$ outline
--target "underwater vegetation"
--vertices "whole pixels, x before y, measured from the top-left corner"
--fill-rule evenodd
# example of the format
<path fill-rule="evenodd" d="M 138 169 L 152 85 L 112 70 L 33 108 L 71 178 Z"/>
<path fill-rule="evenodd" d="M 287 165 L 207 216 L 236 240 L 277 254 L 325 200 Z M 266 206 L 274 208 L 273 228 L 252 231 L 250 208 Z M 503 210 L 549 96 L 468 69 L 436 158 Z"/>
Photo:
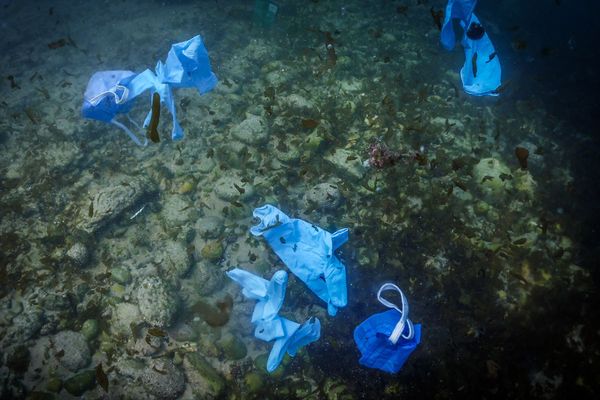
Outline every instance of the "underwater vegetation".
<path fill-rule="evenodd" d="M 269 1 L 256 6 L 269 23 L 256 22 L 254 2 L 146 2 L 141 15 L 138 2 L 67 4 L 63 2 L 1 3 L 7 12 L 3 58 L 0 183 L 0 398 L 248 399 L 561 398 L 568 395 L 592 398 L 598 394 L 598 277 L 590 260 L 597 259 L 597 236 L 582 233 L 597 220 L 590 217 L 596 183 L 587 162 L 598 158 L 589 134 L 549 108 L 554 89 L 532 90 L 517 72 L 508 75 L 497 99 L 474 99 L 461 91 L 457 66 L 463 61 L 438 46 L 444 2 L 430 0 L 383 2 L 334 1 L 284 2 L 269 10 Z M 254 339 L 253 305 L 224 274 L 237 266 L 264 277 L 286 267 L 266 244 L 250 235 L 253 208 L 268 203 L 332 232 L 348 226 L 350 239 L 336 254 L 347 268 L 348 305 L 330 318 L 323 303 L 291 274 L 281 315 L 297 322 L 316 315 L 322 323 L 321 337 L 268 374 L 266 367 L 271 344 Z M 179 120 L 187 135 L 183 141 L 160 140 L 160 133 L 172 128 L 158 97 L 152 99 L 147 148 L 138 148 L 111 127 L 84 120 L 79 114 L 82 93 L 91 72 L 101 69 L 142 68 L 166 52 L 169 44 L 201 32 L 220 84 L 205 97 L 181 89 L 176 102 Z M 424 327 L 422 341 L 400 372 L 392 375 L 361 367 L 352 332 L 368 315 L 382 311 L 375 294 L 383 282 L 396 282 L 410 299 L 410 318 Z M 512 18 L 498 16 L 497 32 L 487 26 L 498 47 L 498 55 L 516 70 L 527 51 L 542 52 L 528 34 L 532 27 L 509 30 Z M 545 52 L 544 61 L 561 56 L 559 49 Z M 143 118 L 148 110 L 139 106 L 131 114 Z M 122 15 L 139 16 L 122 25 Z"/>

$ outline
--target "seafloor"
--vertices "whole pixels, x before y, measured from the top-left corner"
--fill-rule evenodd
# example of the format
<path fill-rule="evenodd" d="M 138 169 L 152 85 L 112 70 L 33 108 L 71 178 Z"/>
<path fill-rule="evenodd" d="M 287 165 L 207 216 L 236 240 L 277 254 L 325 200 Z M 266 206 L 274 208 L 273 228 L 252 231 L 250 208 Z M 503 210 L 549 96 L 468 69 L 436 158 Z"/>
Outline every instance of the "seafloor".
<path fill-rule="evenodd" d="M 546 48 L 533 31 L 483 9 L 480 15 L 499 50 L 506 84 L 498 98 L 475 98 L 462 93 L 458 71 L 463 61 L 462 51 L 444 52 L 430 9 L 443 9 L 444 1 L 277 1 L 279 11 L 272 23 L 254 14 L 255 1 L 1 1 L 0 202 L 0 398 L 231 399 L 541 398 L 597 396 L 600 381 L 597 276 L 592 260 L 598 246 L 589 230 L 597 209 L 593 172 L 583 161 L 596 157 L 590 135 L 595 126 L 574 123 L 549 102 L 561 96 L 562 81 L 552 92 L 533 71 L 541 58 L 549 63 L 569 51 L 566 44 Z M 337 254 L 347 267 L 349 305 L 330 318 L 322 302 L 292 275 L 282 314 L 299 322 L 316 315 L 322 322 L 321 338 L 269 375 L 264 368 L 270 344 L 254 339 L 250 317 L 253 305 L 223 273 L 236 265 L 268 278 L 283 265 L 264 241 L 249 234 L 253 209 L 266 203 L 332 231 L 347 226 L 351 238 Z M 94 71 L 121 69 L 140 71 L 165 58 L 170 45 L 201 34 L 220 84 L 204 97 L 189 88 L 175 91 L 179 120 L 187 136 L 177 143 L 168 139 L 170 116 L 161 115 L 161 142 L 140 149 L 112 125 L 81 119 L 80 108 L 87 81 Z M 389 374 L 360 367 L 352 333 L 357 324 L 382 308 L 374 294 L 385 281 L 397 282 L 409 298 L 411 319 L 423 326 L 422 342 L 399 373 Z M 384 145 L 404 155 L 397 163 L 380 169 L 368 165 L 369 145 Z M 140 120 L 148 106 L 145 96 L 131 115 Z M 527 167 L 518 161 L 517 147 L 528 151 Z M 335 45 L 336 59 L 327 56 L 326 40 Z M 546 7 L 568 7 L 550 0 Z M 593 70 L 584 79 L 598 79 Z"/>

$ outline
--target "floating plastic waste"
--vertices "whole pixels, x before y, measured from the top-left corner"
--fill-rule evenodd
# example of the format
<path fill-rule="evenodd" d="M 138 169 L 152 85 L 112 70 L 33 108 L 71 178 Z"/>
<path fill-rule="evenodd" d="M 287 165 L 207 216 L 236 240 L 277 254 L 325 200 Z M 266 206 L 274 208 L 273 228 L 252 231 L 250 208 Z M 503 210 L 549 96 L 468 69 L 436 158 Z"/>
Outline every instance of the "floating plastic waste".
<path fill-rule="evenodd" d="M 242 293 L 247 297 L 257 301 L 251 320 L 256 326 L 255 337 L 265 341 L 275 341 L 267 361 L 267 369 L 270 373 L 279 366 L 286 352 L 293 357 L 301 347 L 319 339 L 320 335 L 320 321 L 316 318 L 311 318 L 301 325 L 295 322 L 279 316 L 278 313 L 284 301 L 288 277 L 288 273 L 282 270 L 277 271 L 269 281 L 244 270 L 236 268 L 227 272 L 228 276 L 243 288 Z"/>
<path fill-rule="evenodd" d="M 188 40 L 172 45 L 165 63 L 158 61 L 154 72 L 148 69 L 139 74 L 127 70 L 100 71 L 93 74 L 88 83 L 84 96 L 82 111 L 83 117 L 111 123 L 123 130 L 136 144 L 144 147 L 147 143 L 147 139 L 140 140 L 129 127 L 116 119 L 119 114 L 124 114 L 135 128 L 140 129 L 139 125 L 129 117 L 128 113 L 134 105 L 135 98 L 149 89 L 152 108 L 145 120 L 143 126 L 155 131 L 160 111 L 160 104 L 164 104 L 172 115 L 172 132 L 170 137 L 174 140 L 183 139 L 183 131 L 177 120 L 172 88 L 195 87 L 201 95 L 211 90 L 217 85 L 217 78 L 211 70 L 208 54 L 200 36 L 196 36 Z M 158 140 L 156 135 L 153 140 Z"/>
<path fill-rule="evenodd" d="M 256 236 L 263 236 L 286 266 L 299 278 L 320 298 L 327 303 L 329 315 L 333 316 L 337 313 L 337 309 L 347 305 L 346 268 L 335 255 L 334 251 L 348 240 L 348 228 L 340 229 L 332 234 L 306 221 L 290 218 L 279 209 L 271 205 L 265 205 L 254 210 L 253 216 L 260 219 L 260 223 L 250 229 L 251 233 Z"/>
<path fill-rule="evenodd" d="M 379 301 L 384 305 L 393 309 L 372 315 L 354 329 L 354 339 L 362 355 L 359 361 L 361 365 L 391 373 L 395 373 L 400 370 L 409 356 L 420 342 L 421 330 L 420 324 L 414 325 L 408 318 L 409 307 L 405 296 L 397 286 L 391 283 L 385 283 L 379 290 L 377 296 Z M 388 290 L 397 291 L 401 297 L 401 308 L 383 298 L 381 293 Z"/>
<path fill-rule="evenodd" d="M 445 12 L 445 19 L 441 31 L 441 44 L 449 51 L 455 47 L 456 37 L 452 23 L 452 19 L 458 19 L 464 33 L 461 41 L 465 54 L 465 62 L 460 72 L 464 90 L 469 94 L 479 96 L 498 96 L 501 83 L 501 68 L 498 55 L 488 35 L 473 11 L 478 0 L 449 0 Z"/>

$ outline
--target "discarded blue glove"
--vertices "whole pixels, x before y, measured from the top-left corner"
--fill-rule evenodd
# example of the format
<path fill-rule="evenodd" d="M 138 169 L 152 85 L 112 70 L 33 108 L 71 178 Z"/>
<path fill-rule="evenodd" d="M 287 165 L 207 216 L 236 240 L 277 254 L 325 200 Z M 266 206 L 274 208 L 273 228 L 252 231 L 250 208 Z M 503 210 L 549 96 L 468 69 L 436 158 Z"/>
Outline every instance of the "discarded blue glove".
<path fill-rule="evenodd" d="M 217 78 L 211 70 L 208 54 L 200 36 L 196 36 L 189 40 L 172 45 L 167 57 L 166 63 L 158 62 L 154 73 L 148 69 L 139 74 L 128 71 L 103 71 L 97 72 L 91 77 L 85 92 L 82 110 L 82 115 L 86 118 L 109 122 L 119 127 L 137 144 L 143 146 L 147 145 L 147 138 L 141 141 L 127 126 L 116 120 L 117 114 L 125 114 L 134 126 L 139 129 L 139 125 L 129 118 L 127 114 L 132 108 L 135 98 L 147 90 L 150 90 L 150 100 L 156 92 L 160 95 L 160 102 L 166 106 L 172 116 L 172 140 L 178 140 L 183 138 L 183 131 L 177 120 L 172 88 L 187 87 L 196 87 L 201 95 L 212 90 L 217 83 Z M 150 123 L 151 111 L 143 123 L 145 128 Z"/>
<path fill-rule="evenodd" d="M 385 283 L 379 290 L 377 295 L 380 302 L 392 310 L 372 315 L 354 329 L 354 339 L 361 353 L 360 364 L 370 368 L 375 368 L 391 373 L 395 373 L 399 371 L 409 356 L 420 342 L 421 330 L 420 324 L 414 325 L 408 318 L 408 303 L 402 291 L 395 284 Z M 387 290 L 394 290 L 400 292 L 402 304 L 401 308 L 382 298 L 381 293 Z"/>
<path fill-rule="evenodd" d="M 286 352 L 293 358 L 300 348 L 319 339 L 321 326 L 318 318 L 314 317 L 311 318 L 301 325 L 295 322 L 280 317 L 283 323 L 285 332 L 284 336 L 276 340 L 270 353 L 267 362 L 267 371 L 272 372 L 279 366 Z"/>
<path fill-rule="evenodd" d="M 449 0 L 445 12 L 445 20 L 441 32 L 441 43 L 449 51 L 454 49 L 456 38 L 452 23 L 452 19 L 458 19 L 464 31 L 461 42 L 465 53 L 465 62 L 460 72 L 464 90 L 469 94 L 479 96 L 497 96 L 501 83 L 501 68 L 498 55 L 488 35 L 473 11 L 478 0 Z"/>
<path fill-rule="evenodd" d="M 285 335 L 283 324 L 277 315 L 284 301 L 288 277 L 287 273 L 282 270 L 276 272 L 270 281 L 264 279 L 244 270 L 237 268 L 227 272 L 228 276 L 243 288 L 243 293 L 247 298 L 258 300 L 254 309 L 251 321 L 256 324 L 255 335 L 258 339 L 269 341 Z"/>
<path fill-rule="evenodd" d="M 332 234 L 314 225 L 299 219 L 290 218 L 280 210 L 271 205 L 265 205 L 254 210 L 253 216 L 260 219 L 260 223 L 250 229 L 251 233 L 256 236 L 263 236 L 286 266 L 300 279 L 320 298 L 327 303 L 329 315 L 334 316 L 339 308 L 347 305 L 346 268 L 335 255 L 334 251 L 348 240 L 348 229 L 340 229 Z"/>
<path fill-rule="evenodd" d="M 320 335 L 320 321 L 316 318 L 311 318 L 302 325 L 277 315 L 282 305 L 285 295 L 288 276 L 286 272 L 282 270 L 276 272 L 270 281 L 264 279 L 244 270 L 236 268 L 226 273 L 230 278 L 242 286 L 244 295 L 249 298 L 258 300 L 253 313 L 252 322 L 256 324 L 255 337 L 265 341 L 275 340 L 267 362 L 267 370 L 271 372 L 276 369 L 281 362 L 286 352 L 293 357 L 301 347 L 319 339 Z"/>

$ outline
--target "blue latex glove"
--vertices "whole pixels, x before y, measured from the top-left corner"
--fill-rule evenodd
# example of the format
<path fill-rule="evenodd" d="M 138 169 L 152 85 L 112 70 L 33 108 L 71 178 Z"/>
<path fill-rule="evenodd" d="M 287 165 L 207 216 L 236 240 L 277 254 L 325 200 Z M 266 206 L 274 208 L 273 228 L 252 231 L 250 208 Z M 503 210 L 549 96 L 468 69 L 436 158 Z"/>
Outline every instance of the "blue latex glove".
<path fill-rule="evenodd" d="M 269 341 L 284 335 L 283 324 L 277 315 L 284 301 L 288 277 L 287 273 L 281 270 L 276 272 L 270 281 L 264 279 L 244 270 L 237 268 L 227 272 L 228 276 L 243 288 L 243 293 L 247 298 L 258 300 L 253 312 L 252 318 L 252 322 L 256 324 L 255 336 L 262 340 Z"/>
<path fill-rule="evenodd" d="M 481 37 L 475 40 L 468 37 L 467 31 L 473 24 L 481 24 L 473 11 L 476 5 L 477 0 L 449 0 L 445 12 L 445 20 L 441 32 L 441 43 L 447 50 L 451 50 L 455 47 L 456 37 L 452 23 L 452 19 L 458 19 L 463 31 L 461 42 L 465 53 L 465 62 L 460 72 L 463 88 L 469 94 L 479 96 L 498 96 L 498 90 L 501 85 L 501 68 L 499 58 L 487 33 L 483 33 Z"/>
<path fill-rule="evenodd" d="M 276 340 L 270 353 L 267 362 L 267 371 L 272 372 L 279 366 L 285 355 L 286 351 L 290 356 L 294 357 L 299 349 L 303 346 L 313 342 L 319 339 L 321 326 L 319 319 L 315 318 L 308 319 L 301 327 L 298 323 L 282 318 L 281 319 L 284 325 L 285 335 Z"/>
<path fill-rule="evenodd" d="M 253 217 L 260 218 L 260 223 L 250 229 L 251 233 L 256 236 L 263 236 L 286 266 L 300 279 L 320 298 L 327 303 L 329 315 L 335 316 L 338 308 L 346 306 L 347 302 L 346 272 L 344 266 L 335 255 L 334 251 L 348 240 L 348 229 L 341 229 L 332 234 L 314 225 L 299 219 L 292 219 L 272 205 L 265 205 L 254 210 Z"/>
<path fill-rule="evenodd" d="M 320 336 L 320 321 L 315 318 L 311 318 L 302 325 L 277 315 L 282 305 L 285 295 L 288 276 L 286 272 L 281 270 L 276 272 L 270 281 L 266 280 L 247 271 L 236 268 L 227 272 L 228 276 L 243 288 L 243 294 L 248 298 L 258 300 L 253 313 L 252 322 L 256 324 L 255 337 L 265 341 L 275 340 L 267 362 L 267 370 L 271 372 L 276 369 L 281 362 L 286 352 L 294 357 L 300 347 L 317 340 Z"/>

